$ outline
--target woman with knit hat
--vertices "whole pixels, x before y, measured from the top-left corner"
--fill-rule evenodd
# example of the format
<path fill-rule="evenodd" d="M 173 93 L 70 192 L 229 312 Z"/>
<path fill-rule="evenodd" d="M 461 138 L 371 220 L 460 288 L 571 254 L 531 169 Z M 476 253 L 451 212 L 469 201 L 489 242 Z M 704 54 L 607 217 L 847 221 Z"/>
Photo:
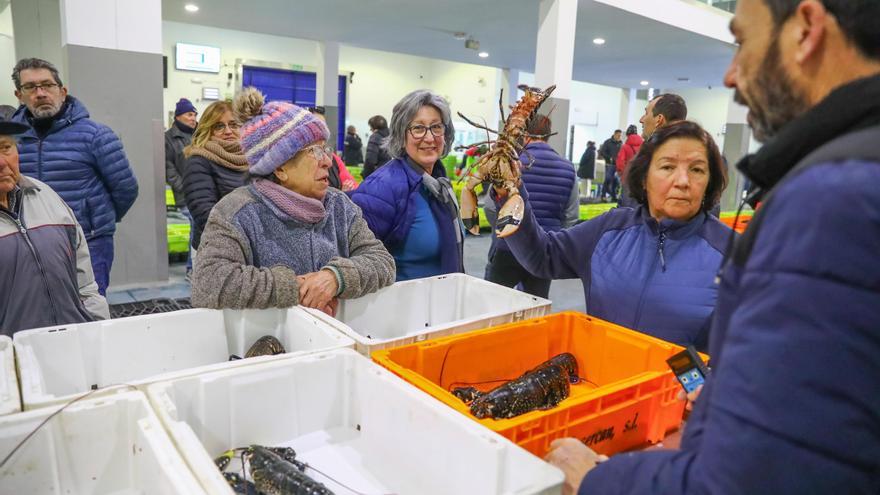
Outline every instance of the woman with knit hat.
<path fill-rule="evenodd" d="M 184 174 L 184 197 L 193 220 L 192 248 L 198 250 L 200 246 L 200 241 L 211 210 L 220 199 L 237 188 L 243 186 L 248 168 L 246 159 L 239 143 L 239 124 L 235 121 L 232 110 L 232 106 L 229 102 L 221 101 L 212 104 L 206 109 L 199 125 L 193 134 L 192 143 L 183 150 L 187 159 Z"/>
<path fill-rule="evenodd" d="M 214 308 L 252 308 L 287 307 L 300 304 L 334 314 L 337 298 L 357 298 L 394 283 L 395 261 L 369 229 L 359 210 L 343 192 L 329 188 L 328 173 L 331 151 L 325 144 L 329 134 L 326 124 L 303 108 L 284 102 L 265 102 L 262 94 L 254 88 L 246 88 L 235 100 L 234 107 L 237 119 L 242 123 L 240 142 L 248 163 L 251 184 L 233 191 L 217 204 L 211 214 L 204 232 L 193 278 L 192 301 L 195 306 Z"/>

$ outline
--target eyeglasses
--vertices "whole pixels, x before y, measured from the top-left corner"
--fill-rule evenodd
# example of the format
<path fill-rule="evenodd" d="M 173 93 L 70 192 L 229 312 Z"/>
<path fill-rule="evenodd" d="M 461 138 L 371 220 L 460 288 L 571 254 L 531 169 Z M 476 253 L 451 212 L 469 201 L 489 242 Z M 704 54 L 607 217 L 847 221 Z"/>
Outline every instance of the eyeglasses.
<path fill-rule="evenodd" d="M 409 126 L 407 129 L 415 139 L 420 139 L 424 138 L 429 130 L 434 137 L 443 137 L 445 133 L 445 125 L 441 123 L 439 123 L 428 126 L 418 124 Z"/>
<path fill-rule="evenodd" d="M 47 92 L 53 92 L 61 86 L 54 82 L 44 82 L 39 84 L 28 83 L 21 86 L 21 91 L 26 94 L 34 93 L 37 89 L 42 89 Z"/>
<path fill-rule="evenodd" d="M 330 158 L 335 150 L 329 146 L 314 145 L 302 149 L 301 151 L 306 151 L 310 152 L 315 159 L 321 162 L 325 157 Z"/>
<path fill-rule="evenodd" d="M 232 122 L 228 123 L 217 122 L 212 127 L 212 131 L 216 133 L 222 132 L 228 127 L 232 131 L 237 131 L 240 129 L 240 125 L 236 122 Z"/>

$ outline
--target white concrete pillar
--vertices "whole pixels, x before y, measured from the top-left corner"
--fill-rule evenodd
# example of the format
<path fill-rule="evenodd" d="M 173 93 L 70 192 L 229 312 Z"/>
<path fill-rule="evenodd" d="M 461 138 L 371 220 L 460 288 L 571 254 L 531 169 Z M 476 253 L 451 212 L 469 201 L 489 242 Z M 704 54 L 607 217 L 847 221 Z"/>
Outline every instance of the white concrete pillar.
<path fill-rule="evenodd" d="M 60 73 L 63 82 L 67 81 L 67 71 L 63 64 L 63 58 L 61 38 L 61 28 L 60 5 L 59 0 L 12 0 L 10 4 L 15 34 L 15 53 L 16 61 L 25 58 L 39 58 L 53 62 Z M 13 65 L 7 69 L 11 73 Z"/>
<path fill-rule="evenodd" d="M 555 91 L 541 109 L 541 113 L 546 114 L 553 110 L 550 116 L 553 126 L 553 130 L 557 135 L 550 138 L 549 143 L 560 155 L 566 156 L 569 131 L 569 112 L 571 93 L 576 24 L 578 4 L 577 0 L 541 0 L 539 6 L 539 18 L 535 70 L 535 86 L 543 89 L 551 85 L 556 85 Z"/>
<path fill-rule="evenodd" d="M 721 151 L 728 164 L 728 184 L 721 201 L 722 211 L 729 211 L 737 209 L 741 201 L 745 183 L 745 177 L 736 169 L 736 165 L 749 151 L 752 131 L 747 123 L 747 116 L 748 108 L 735 102 L 733 92 L 728 105 L 728 114 L 725 129 L 723 146 Z"/>
<path fill-rule="evenodd" d="M 115 239 L 115 257 L 111 274 L 111 288 L 167 280 L 168 272 L 164 169 L 161 2 L 124 0 L 61 0 L 61 38 L 69 92 L 86 106 L 93 120 L 108 125 L 120 138 L 139 185 L 139 197 L 117 228 Z"/>
<path fill-rule="evenodd" d="M 339 135 L 338 123 L 341 118 L 344 122 L 344 116 L 339 115 L 338 92 L 339 58 L 340 46 L 339 42 L 330 42 L 326 41 L 318 43 L 319 59 L 322 63 L 317 75 L 317 87 L 316 104 L 324 106 L 326 122 L 331 132 L 330 146 L 337 147 Z"/>

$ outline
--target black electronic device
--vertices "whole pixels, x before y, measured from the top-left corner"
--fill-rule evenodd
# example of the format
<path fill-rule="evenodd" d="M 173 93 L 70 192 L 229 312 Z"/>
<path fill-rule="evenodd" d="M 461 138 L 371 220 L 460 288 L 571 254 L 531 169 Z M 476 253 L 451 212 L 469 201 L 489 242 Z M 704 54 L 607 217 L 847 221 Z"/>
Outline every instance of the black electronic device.
<path fill-rule="evenodd" d="M 704 384 L 706 377 L 708 376 L 709 370 L 694 347 L 688 346 L 685 350 L 667 359 L 667 363 L 672 370 L 677 379 L 687 393 L 695 391 L 700 385 Z"/>

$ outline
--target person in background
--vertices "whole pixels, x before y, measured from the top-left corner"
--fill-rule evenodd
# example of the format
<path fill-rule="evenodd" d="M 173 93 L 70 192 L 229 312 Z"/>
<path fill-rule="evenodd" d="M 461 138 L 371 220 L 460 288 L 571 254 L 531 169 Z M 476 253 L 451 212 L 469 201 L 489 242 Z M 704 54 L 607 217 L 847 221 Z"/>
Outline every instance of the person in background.
<path fill-rule="evenodd" d="M 456 198 L 441 159 L 449 153 L 454 135 L 451 112 L 445 99 L 427 90 L 417 90 L 403 97 L 393 109 L 388 150 L 394 158 L 367 178 L 352 195 L 352 199 L 363 211 L 364 217 L 377 238 L 381 240 L 395 258 L 398 281 L 432 276 L 463 271 L 463 227 Z"/>
<path fill-rule="evenodd" d="M 367 146 L 362 176 L 364 180 L 377 169 L 392 159 L 386 148 L 384 142 L 388 137 L 390 133 L 386 119 L 380 115 L 375 115 L 368 120 L 371 132 Z"/>
<path fill-rule="evenodd" d="M 17 108 L 10 105 L 0 105 L 0 120 L 5 121 L 11 120 Z"/>
<path fill-rule="evenodd" d="M 190 247 L 192 246 L 193 234 L 193 228 L 192 217 L 186 205 L 183 183 L 186 158 L 184 154 L 184 149 L 191 144 L 193 134 L 197 125 L 197 111 L 191 102 L 186 98 L 182 98 L 176 103 L 174 124 L 165 132 L 165 181 L 172 189 L 176 206 L 182 214 L 190 220 Z M 191 275 L 192 267 L 191 248 L 187 258 L 186 273 Z"/>
<path fill-rule="evenodd" d="M 580 160 L 576 176 L 580 179 L 579 183 L 580 197 L 592 197 L 592 181 L 595 177 L 596 154 L 597 155 L 596 145 L 594 141 L 588 141 L 587 146 Z"/>
<path fill-rule="evenodd" d="M 656 129 L 670 123 L 687 119 L 688 111 L 685 100 L 681 96 L 670 93 L 666 93 L 657 96 L 646 105 L 645 113 L 639 121 L 643 125 L 642 135 L 643 139 L 649 139 Z"/>
<path fill-rule="evenodd" d="M 560 156 L 545 140 L 552 132 L 552 123 L 547 116 L 538 114 L 530 119 L 527 131 L 532 137 L 525 138 L 525 147 L 519 158 L 523 166 L 522 175 L 522 184 L 528 193 L 531 206 L 538 224 L 547 232 L 555 232 L 574 225 L 579 218 L 579 205 L 576 175 L 571 163 Z M 497 239 L 494 228 L 492 232 L 493 241 L 489 251 L 488 281 L 509 287 L 515 287 L 521 284 L 524 292 L 547 299 L 552 280 L 533 275 L 521 265 L 510 251 L 504 239 Z"/>
<path fill-rule="evenodd" d="M 110 318 L 107 302 L 99 292 L 93 276 L 87 242 L 71 208 L 47 184 L 20 174 L 18 150 L 13 136 L 26 132 L 29 127 L 20 123 L 0 120 L 0 254 L 0 277 L 4 282 L 4 289 L 0 295 L 0 334 L 12 337 L 16 331 L 47 326 L 77 323 Z"/>
<path fill-rule="evenodd" d="M 626 175 L 626 168 L 630 161 L 637 155 L 644 140 L 638 133 L 636 125 L 630 125 L 627 129 L 626 133 L 627 137 L 626 141 L 621 147 L 618 153 L 615 164 L 618 175 L 621 179 L 621 192 L 618 203 L 618 207 L 635 207 L 636 203 L 631 197 L 628 187 L 625 181 Z"/>
<path fill-rule="evenodd" d="M 350 172 L 349 172 L 342 159 L 335 152 L 331 154 L 331 166 L 329 172 L 329 176 L 330 186 L 343 191 L 350 191 L 355 189 L 359 186 Z M 320 119 L 326 124 L 325 109 L 323 106 L 310 107 L 308 111 Z"/>
<path fill-rule="evenodd" d="M 844 0 L 738 0 L 731 26 L 737 49 L 723 81 L 735 91 L 734 100 L 749 107 L 748 123 L 764 146 L 737 166 L 754 184 L 748 203 L 762 203 L 721 269 L 719 294 L 710 339 L 711 372 L 688 420 L 679 449 L 616 455 L 596 466 L 597 455 L 576 439 L 558 439 L 548 459 L 566 473 L 565 493 L 640 494 L 681 493 L 766 494 L 877 493 L 880 452 L 880 342 L 877 323 L 880 319 L 880 187 L 880 36 L 880 2 Z"/>
<path fill-rule="evenodd" d="M 193 136 L 192 142 L 184 151 L 187 160 L 184 173 L 184 196 L 193 221 L 192 248 L 198 251 L 202 235 L 213 207 L 226 195 L 245 184 L 245 176 L 248 170 L 248 163 L 239 141 L 240 124 L 234 118 L 231 102 L 217 101 L 207 107 Z M 198 253 L 196 253 L 196 266 L 198 263 Z"/>
<path fill-rule="evenodd" d="M 603 185 L 603 201 L 610 197 L 610 202 L 617 202 L 618 195 L 619 181 L 615 164 L 621 145 L 621 139 L 622 131 L 618 129 L 614 131 L 612 137 L 606 140 L 600 148 L 599 153 L 605 162 L 605 177 Z"/>
<path fill-rule="evenodd" d="M 33 58 L 19 60 L 13 71 L 12 76 L 20 106 L 12 120 L 31 126 L 19 138 L 21 173 L 42 181 L 59 194 L 73 211 L 87 241 L 94 275 L 101 295 L 105 294 L 109 282 L 114 254 L 113 239 L 117 226 L 134 203 L 138 195 L 138 183 L 126 157 L 122 143 L 110 128 L 90 119 L 88 111 L 80 101 L 68 94 L 54 65 L 44 60 Z"/>
<path fill-rule="evenodd" d="M 590 315 L 681 345 L 693 345 L 703 351 L 707 346 L 707 333 L 718 292 L 715 277 L 733 231 L 706 213 L 721 195 L 726 185 L 721 156 L 711 136 L 697 124 L 686 121 L 664 127 L 657 131 L 630 165 L 628 177 L 639 204 L 637 208 L 616 208 L 596 218 L 557 232 L 547 232 L 537 219 L 538 207 L 528 186 L 522 196 L 526 201 L 525 217 L 518 231 L 505 239 L 514 256 L 533 276 L 548 279 L 579 278 L 583 281 L 586 309 Z"/>
<path fill-rule="evenodd" d="M 358 135 L 355 126 L 348 126 L 345 138 L 344 145 L 343 156 L 345 164 L 349 166 L 358 166 L 364 163 L 363 148 L 362 140 Z"/>
<path fill-rule="evenodd" d="M 263 95 L 255 88 L 246 88 L 236 99 L 234 105 L 238 121 L 243 122 L 241 141 L 249 166 L 250 184 L 227 195 L 213 209 L 204 233 L 193 279 L 192 300 L 195 306 L 214 308 L 285 308 L 299 304 L 335 314 L 338 299 L 362 297 L 394 282 L 394 260 L 372 233 L 357 208 L 345 193 L 330 187 L 328 180 L 332 149 L 325 144 L 330 134 L 325 122 L 301 107 L 285 102 L 265 103 Z"/>

